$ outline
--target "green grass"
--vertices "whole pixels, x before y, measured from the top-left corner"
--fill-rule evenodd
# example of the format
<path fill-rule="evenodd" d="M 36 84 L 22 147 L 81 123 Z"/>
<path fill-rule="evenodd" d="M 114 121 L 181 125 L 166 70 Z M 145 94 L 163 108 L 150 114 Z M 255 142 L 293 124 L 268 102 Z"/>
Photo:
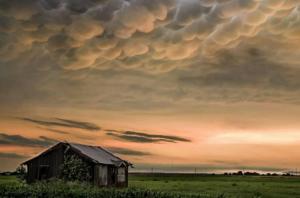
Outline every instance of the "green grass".
<path fill-rule="evenodd" d="M 1 176 L 0 174 L 0 185 L 4 184 L 8 184 L 15 185 L 13 184 L 18 184 L 21 182 L 14 176 Z"/>
<path fill-rule="evenodd" d="M 171 192 L 205 193 L 212 194 L 223 194 L 227 197 L 239 197 L 243 198 L 252 197 L 280 198 L 289 197 L 293 198 L 300 197 L 300 177 L 283 177 L 279 176 L 275 177 L 259 176 L 225 176 L 217 175 L 213 176 L 211 175 L 207 176 L 203 175 L 199 176 L 189 175 L 153 175 L 155 176 L 147 175 L 130 175 L 129 186 L 133 187 L 150 189 L 151 190 L 161 190 Z"/>
<path fill-rule="evenodd" d="M 283 198 L 287 197 L 294 198 L 300 197 L 300 177 L 264 176 L 239 176 L 203 175 L 199 176 L 189 175 L 170 175 L 162 174 L 158 175 L 144 174 L 135 174 L 133 175 L 129 175 L 129 185 L 130 189 L 140 189 L 146 192 L 163 192 L 168 193 L 191 194 L 195 194 L 199 193 L 205 197 L 217 197 L 221 195 L 225 195 L 222 197 L 247 198 L 261 197 L 266 198 L 272 197 L 277 198 Z M 12 186 L 18 186 L 19 181 L 13 176 L 0 176 L 0 185 L 6 184 Z"/>

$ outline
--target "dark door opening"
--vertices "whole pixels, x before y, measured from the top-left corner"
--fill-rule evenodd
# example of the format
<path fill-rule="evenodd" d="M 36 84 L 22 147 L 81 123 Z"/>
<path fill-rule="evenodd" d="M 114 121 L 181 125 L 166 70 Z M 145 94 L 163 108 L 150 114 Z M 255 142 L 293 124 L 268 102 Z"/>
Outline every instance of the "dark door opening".
<path fill-rule="evenodd" d="M 108 173 L 109 183 L 108 181 L 109 186 L 115 186 L 117 182 L 117 171 L 115 167 L 111 166 L 109 166 L 108 169 Z"/>
<path fill-rule="evenodd" d="M 47 165 L 42 165 L 39 167 L 38 178 L 40 180 L 48 179 L 50 175 L 49 174 L 49 166 Z"/>
<path fill-rule="evenodd" d="M 116 183 L 116 172 L 115 168 L 112 168 L 112 173 L 111 175 L 112 179 L 111 177 L 112 181 L 111 179 L 113 185 L 117 184 Z"/>

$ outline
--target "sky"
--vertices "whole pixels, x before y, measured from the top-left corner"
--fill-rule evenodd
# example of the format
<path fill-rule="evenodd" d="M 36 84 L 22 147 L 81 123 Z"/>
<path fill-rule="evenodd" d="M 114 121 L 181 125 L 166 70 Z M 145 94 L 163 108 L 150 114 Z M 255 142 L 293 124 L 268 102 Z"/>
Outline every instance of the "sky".
<path fill-rule="evenodd" d="M 65 141 L 102 146 L 134 164 L 136 171 L 156 169 L 184 171 L 196 168 L 201 171 L 236 170 L 279 171 L 292 170 L 300 167 L 300 2 L 296 0 L 77 0 L 0 0 L 0 171 L 14 170 L 17 165 L 59 141 Z"/>

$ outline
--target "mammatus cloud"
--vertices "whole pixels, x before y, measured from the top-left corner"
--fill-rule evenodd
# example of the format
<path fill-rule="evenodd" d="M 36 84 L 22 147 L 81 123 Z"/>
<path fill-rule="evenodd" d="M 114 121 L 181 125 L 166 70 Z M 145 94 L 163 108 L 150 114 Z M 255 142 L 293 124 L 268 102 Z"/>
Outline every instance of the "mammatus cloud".
<path fill-rule="evenodd" d="M 4 133 L 0 133 L 0 145 L 15 145 L 19 146 L 38 147 L 47 147 L 57 142 L 58 141 L 44 136 L 39 136 L 39 138 L 29 138 L 19 135 L 9 135 Z"/>
<path fill-rule="evenodd" d="M 19 118 L 22 120 L 40 125 L 45 126 L 54 126 L 71 128 L 86 129 L 84 130 L 95 131 L 102 129 L 94 123 L 86 122 L 71 120 L 67 119 L 57 118 L 46 120 L 40 120 L 29 118 Z"/>
<path fill-rule="evenodd" d="M 125 148 L 115 147 L 108 147 L 107 149 L 113 153 L 124 155 L 135 156 L 147 156 L 152 154 L 150 153 L 141 151 L 133 150 Z"/>
<path fill-rule="evenodd" d="M 23 159 L 28 157 L 29 156 L 23 155 L 22 155 L 15 153 L 6 153 L 0 152 L 0 160 L 1 158 L 16 159 Z"/>
<path fill-rule="evenodd" d="M 59 65 L 68 70 L 76 70 L 84 68 L 100 69 L 110 67 L 135 68 L 153 72 L 163 72 L 188 65 L 200 59 L 210 59 L 217 56 L 220 51 L 229 50 L 238 46 L 242 42 L 252 38 L 266 35 L 287 42 L 297 41 L 299 37 L 298 25 L 299 21 L 299 2 L 295 0 L 227 0 L 223 1 L 207 0 L 203 1 L 193 0 L 156 0 L 152 1 L 142 0 L 109 0 L 105 1 L 89 0 L 78 0 L 74 1 L 66 0 L 59 1 L 55 0 L 13 0 L 9 1 L 1 0 L 0 15 L 0 38 L 1 44 L 0 55 L 2 61 L 10 61 L 16 59 L 34 48 L 41 48 L 43 53 L 47 54 Z M 284 48 L 280 50 L 283 55 L 288 48 Z"/>
<path fill-rule="evenodd" d="M 178 142 L 191 142 L 191 140 L 182 137 L 176 136 L 163 135 L 155 134 L 150 134 L 141 132 L 129 131 L 123 131 L 111 130 L 107 130 L 107 135 L 115 137 L 119 139 L 121 139 L 132 142 L 146 143 L 165 142 L 177 143 Z"/>
<path fill-rule="evenodd" d="M 299 18 L 299 2 L 292 0 L 247 0 L 227 0 L 223 1 L 207 0 L 163 0 L 159 1 L 135 0 L 108 0 L 104 1 L 90 0 L 63 1 L 49 0 L 16 0 L 8 1 L 2 0 L 0 10 L 0 66 L 0 91 L 4 93 L 0 97 L 1 104 L 30 104 L 44 103 L 48 106 L 78 107 L 98 109 L 150 109 L 180 105 L 185 106 L 210 102 L 270 102 L 299 104 L 299 89 L 300 85 L 299 74 L 299 37 L 297 33 Z M 48 121 L 66 125 L 74 124 L 54 119 Z"/>

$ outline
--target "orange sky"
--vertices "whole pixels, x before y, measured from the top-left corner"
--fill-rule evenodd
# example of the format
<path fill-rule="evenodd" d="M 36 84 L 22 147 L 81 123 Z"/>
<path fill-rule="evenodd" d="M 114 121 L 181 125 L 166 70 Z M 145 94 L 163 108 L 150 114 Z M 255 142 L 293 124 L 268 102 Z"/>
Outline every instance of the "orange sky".
<path fill-rule="evenodd" d="M 68 141 L 94 145 L 100 145 L 106 147 L 125 148 L 131 151 L 138 151 L 142 154 L 118 153 L 124 158 L 136 164 L 136 171 L 164 166 L 168 168 L 183 167 L 187 170 L 194 170 L 188 167 L 198 167 L 204 171 L 211 166 L 213 171 L 221 169 L 238 169 L 242 167 L 246 169 L 271 170 L 269 171 L 299 168 L 300 142 L 299 124 L 297 119 L 300 109 L 295 106 L 271 104 L 262 106 L 257 104 L 237 104 L 233 105 L 225 105 L 202 106 L 201 111 L 189 112 L 180 109 L 164 111 L 155 113 L 147 112 L 107 112 L 99 110 L 90 110 L 72 111 L 72 109 L 59 109 L 35 108 L 35 113 L 31 115 L 26 112 L 11 113 L 15 116 L 1 116 L 0 126 L 1 132 L 10 135 L 20 135 L 28 139 L 41 139 L 40 136 L 45 136 L 50 139 L 60 141 Z M 2 164 L 2 170 L 12 169 L 21 161 L 40 152 L 52 143 L 45 142 L 38 146 L 22 145 L 23 140 L 15 139 L 13 144 L 1 144 L 1 153 L 16 153 L 27 157 L 14 159 L 13 157 L 7 158 L 11 163 Z M 107 135 L 107 130 L 134 131 L 149 134 L 176 136 L 188 139 L 191 142 L 166 142 L 162 141 L 154 142 L 132 141 Z M 66 118 L 76 121 L 87 121 L 93 123 L 102 129 L 91 131 L 74 127 L 64 127 L 53 125 L 43 125 L 22 120 L 26 116 L 41 121 L 52 121 L 56 118 Z M 58 132 L 69 132 L 65 135 Z M 55 129 L 50 131 L 47 129 Z"/>
<path fill-rule="evenodd" d="M 69 141 L 86 144 L 101 145 L 136 164 L 136 170 L 149 170 L 153 167 L 174 170 L 192 170 L 196 167 L 203 171 L 240 170 L 282 171 L 300 168 L 300 77 L 300 29 L 300 3 L 295 0 L 156 0 L 110 0 L 106 1 L 88 0 L 69 1 L 39 0 L 10 0 L 0 5 L 0 161 L 0 171 L 15 169 L 20 162 L 40 152 L 58 141 Z"/>

